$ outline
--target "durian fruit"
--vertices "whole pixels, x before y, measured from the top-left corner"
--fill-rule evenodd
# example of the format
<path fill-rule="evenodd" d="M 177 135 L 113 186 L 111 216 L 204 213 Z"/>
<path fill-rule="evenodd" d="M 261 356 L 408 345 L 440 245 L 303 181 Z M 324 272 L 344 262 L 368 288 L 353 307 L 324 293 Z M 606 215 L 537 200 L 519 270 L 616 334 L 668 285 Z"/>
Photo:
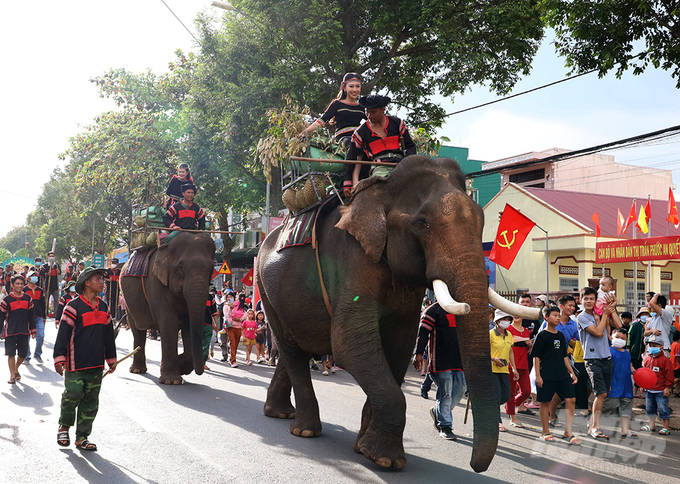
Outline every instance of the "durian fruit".
<path fill-rule="evenodd" d="M 322 199 L 326 197 L 326 189 L 328 185 L 327 181 L 323 176 L 319 175 L 315 175 L 314 174 L 313 179 L 317 187 L 318 192 Z"/>
<path fill-rule="evenodd" d="M 290 211 L 294 213 L 298 211 L 299 209 L 296 199 L 296 188 L 288 188 L 283 192 L 282 196 L 282 200 L 284 204 Z"/>
<path fill-rule="evenodd" d="M 132 238 L 132 244 L 131 244 L 133 248 L 138 248 L 144 246 L 146 241 L 143 233 L 137 233 L 139 234 L 135 234 Z"/>
<path fill-rule="evenodd" d="M 157 233 L 153 230 L 146 238 L 146 244 L 148 247 L 152 247 L 156 246 L 157 240 Z"/>
<path fill-rule="evenodd" d="M 296 195 L 296 208 L 297 208 L 296 212 L 305 208 L 309 205 L 307 202 L 307 194 L 304 189 L 304 187 L 301 189 L 297 190 Z"/>
<path fill-rule="evenodd" d="M 133 222 L 136 227 L 141 228 L 145 226 L 146 220 L 144 216 L 139 215 L 134 217 Z"/>

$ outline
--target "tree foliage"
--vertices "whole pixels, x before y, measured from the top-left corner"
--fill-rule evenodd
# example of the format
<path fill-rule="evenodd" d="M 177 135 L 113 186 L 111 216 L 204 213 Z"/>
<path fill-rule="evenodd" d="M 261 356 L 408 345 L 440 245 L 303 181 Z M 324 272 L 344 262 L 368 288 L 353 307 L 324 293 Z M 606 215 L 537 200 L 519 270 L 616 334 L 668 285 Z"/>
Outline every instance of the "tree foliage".
<path fill-rule="evenodd" d="M 528 74 L 532 60 L 543 36 L 543 26 L 537 0 L 446 1 L 436 0 L 410 1 L 346 0 L 242 0 L 233 3 L 247 15 L 247 19 L 269 35 L 269 42 L 261 47 L 283 53 L 272 66 L 273 76 L 289 80 L 294 88 L 302 80 L 297 101 L 317 112 L 322 112 L 332 95 L 336 93 L 345 72 L 358 72 L 364 79 L 365 91 L 379 90 L 390 94 L 396 105 L 408 111 L 412 124 L 437 126 L 441 123 L 444 112 L 431 98 L 438 93 L 448 97 L 463 92 L 473 84 L 488 84 L 496 93 L 507 93 L 522 75 Z"/>
<path fill-rule="evenodd" d="M 618 78 L 631 67 L 635 75 L 641 74 L 649 65 L 671 71 L 671 76 L 677 80 L 676 87 L 680 89 L 680 4 L 673 0 L 544 0 L 546 22 L 555 29 L 557 37 L 555 43 L 556 51 L 567 58 L 567 65 L 575 72 L 598 71 L 600 77 L 614 69 Z"/>

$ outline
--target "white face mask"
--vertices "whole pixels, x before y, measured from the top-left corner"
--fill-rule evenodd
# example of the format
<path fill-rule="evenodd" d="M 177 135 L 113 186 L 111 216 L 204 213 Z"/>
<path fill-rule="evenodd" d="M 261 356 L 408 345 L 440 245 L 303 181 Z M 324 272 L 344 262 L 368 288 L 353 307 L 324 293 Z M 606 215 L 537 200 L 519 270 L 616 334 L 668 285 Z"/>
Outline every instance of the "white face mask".
<path fill-rule="evenodd" d="M 118 264 L 112 264 L 111 267 L 112 268 L 114 269 L 117 268 Z"/>
<path fill-rule="evenodd" d="M 497 323 L 499 327 L 503 329 L 507 329 L 511 324 L 511 321 L 505 320 L 501 320 Z"/>
<path fill-rule="evenodd" d="M 48 258 L 49 262 L 54 262 L 55 260 L 55 258 L 54 257 L 50 257 Z"/>
<path fill-rule="evenodd" d="M 615 348 L 620 349 L 624 348 L 626 344 L 626 340 L 624 340 L 619 338 L 616 338 L 612 339 L 612 346 Z"/>

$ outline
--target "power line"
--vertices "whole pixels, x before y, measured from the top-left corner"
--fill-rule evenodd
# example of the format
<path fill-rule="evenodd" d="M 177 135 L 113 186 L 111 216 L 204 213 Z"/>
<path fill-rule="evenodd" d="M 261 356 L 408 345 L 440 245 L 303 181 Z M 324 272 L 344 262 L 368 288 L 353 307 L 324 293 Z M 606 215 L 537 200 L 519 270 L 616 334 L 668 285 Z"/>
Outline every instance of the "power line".
<path fill-rule="evenodd" d="M 180 23 L 194 39 L 200 45 L 202 45 L 200 41 L 197 39 L 193 33 L 182 21 L 174 12 L 168 5 L 165 1 L 166 0 L 161 0 L 161 1 L 167 8 L 172 14 Z"/>
<path fill-rule="evenodd" d="M 466 178 L 474 178 L 511 169 L 514 170 L 540 164 L 556 162 L 598 152 L 608 150 L 620 149 L 626 147 L 634 146 L 664 139 L 675 136 L 680 132 L 680 124 L 661 130 L 603 144 L 583 149 L 555 155 L 544 158 L 522 162 L 511 165 L 502 165 L 492 168 L 466 174 Z"/>
<path fill-rule="evenodd" d="M 575 79 L 582 76 L 590 74 L 597 71 L 597 69 L 592 70 L 572 76 L 540 86 L 518 93 L 502 97 L 495 100 L 467 108 L 444 115 L 443 117 L 447 117 L 462 113 L 483 107 L 520 96 L 526 94 L 546 88 L 564 82 Z"/>

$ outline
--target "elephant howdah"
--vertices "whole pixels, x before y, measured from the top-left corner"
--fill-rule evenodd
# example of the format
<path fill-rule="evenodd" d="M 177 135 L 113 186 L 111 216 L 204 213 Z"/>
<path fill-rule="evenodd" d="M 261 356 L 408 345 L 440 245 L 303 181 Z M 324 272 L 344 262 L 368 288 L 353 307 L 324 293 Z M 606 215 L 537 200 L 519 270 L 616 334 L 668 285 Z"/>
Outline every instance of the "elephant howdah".
<path fill-rule="evenodd" d="M 499 408 L 493 391 L 487 319 L 489 296 L 482 246 L 483 210 L 466 195 L 464 177 L 455 161 L 445 158 L 431 159 L 415 155 L 403 159 L 387 179 L 374 176 L 359 183 L 350 205 L 337 208 L 316 222 L 320 275 L 312 246 L 291 247 L 277 254 L 276 247 L 282 228 L 275 229 L 262 244 L 257 262 L 258 286 L 268 319 L 279 344 L 281 359 L 270 384 L 264 409 L 267 416 L 293 419 L 289 429 L 294 435 L 309 437 L 320 435 L 322 428 L 308 364 L 310 355 L 333 354 L 336 363 L 351 374 L 367 395 L 354 449 L 383 467 L 404 467 L 406 460 L 403 444 L 406 408 L 405 398 L 400 388 L 410 362 L 418 328 L 421 301 L 426 287 L 434 287 L 443 306 L 456 315 L 464 370 L 467 380 L 474 421 L 474 440 L 471 466 L 477 473 L 487 469 L 495 453 L 498 437 Z M 320 279 L 325 283 L 331 307 L 331 317 L 324 303 Z M 507 302 L 505 312 L 515 313 L 514 304 Z M 291 404 L 291 390 L 295 392 L 296 408 Z"/>
<path fill-rule="evenodd" d="M 169 384 L 180 384 L 184 381 L 181 376 L 195 371 L 200 376 L 203 372 L 203 357 L 202 342 L 204 313 L 214 262 L 215 244 L 208 234 L 181 233 L 177 235 L 170 244 L 162 246 L 149 258 L 149 274 L 145 277 L 121 275 L 120 286 L 125 298 L 130 325 L 134 335 L 134 345 L 141 348 L 134 358 L 130 371 L 134 373 L 143 373 L 147 371 L 145 354 L 146 330 L 153 329 L 160 331 L 162 352 L 160 383 Z M 178 334 L 180 330 L 185 351 L 178 355 Z"/>

